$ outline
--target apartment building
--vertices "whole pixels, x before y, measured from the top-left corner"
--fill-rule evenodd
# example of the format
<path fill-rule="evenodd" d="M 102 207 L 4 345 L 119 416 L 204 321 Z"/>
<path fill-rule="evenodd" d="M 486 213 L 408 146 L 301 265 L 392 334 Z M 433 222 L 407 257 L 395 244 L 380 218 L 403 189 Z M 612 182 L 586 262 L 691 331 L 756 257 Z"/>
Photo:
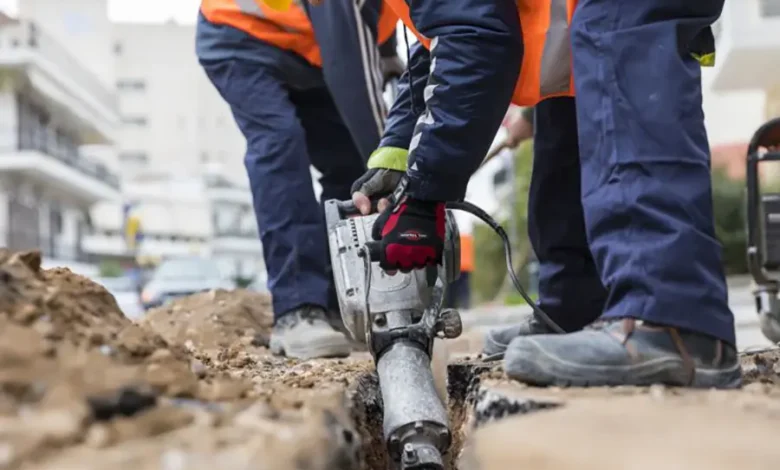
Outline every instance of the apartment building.
<path fill-rule="evenodd" d="M 230 111 L 207 80 L 194 55 L 194 26 L 190 24 L 115 24 L 108 19 L 108 0 L 25 0 L 18 3 L 17 22 L 5 17 L 0 39 L 0 117 L 2 150 L 11 152 L 34 145 L 58 158 L 72 158 L 67 163 L 102 185 L 102 192 L 89 191 L 91 182 L 78 180 L 62 187 L 40 178 L 27 182 L 17 176 L 19 163 L 7 156 L 0 167 L 0 223 L 9 211 L 14 225 L 0 224 L 1 241 L 13 248 L 39 248 L 60 256 L 53 264 L 65 264 L 61 257 L 78 259 L 82 269 L 94 271 L 96 262 L 107 257 L 128 259 L 138 255 L 158 257 L 198 253 L 217 258 L 229 274 L 251 275 L 263 271 L 261 247 L 251 209 L 251 198 L 243 168 L 244 141 L 234 123 Z M 60 67 L 49 71 L 61 86 L 56 93 L 38 79 L 7 43 L 11 44 L 43 63 Z M 123 206 L 133 204 L 145 236 L 137 248 L 125 242 Z M 50 179 L 66 174 L 59 166 L 41 164 Z M 42 213 L 34 216 L 19 209 L 16 199 Z M 19 218 L 40 220 L 39 225 L 20 225 Z M 45 200 L 52 200 L 54 215 L 47 216 Z M 48 227 L 55 233 L 66 232 L 51 242 Z M 28 121 L 46 129 L 30 131 Z M 42 118 L 28 118 L 29 113 L 43 114 Z M 6 210 L 5 199 L 12 201 Z"/>
<path fill-rule="evenodd" d="M 113 92 L 99 76 L 67 49 L 57 37 L 51 35 L 35 21 L 24 19 L 12 19 L 3 15 L 0 19 L 0 245 L 16 250 L 41 249 L 45 265 L 64 265 L 86 274 L 92 274 L 94 269 L 82 247 L 83 237 L 92 230 L 90 211 L 97 202 L 120 199 L 120 181 L 118 175 L 104 162 L 90 158 L 81 150 L 84 146 L 103 147 L 113 145 L 119 111 Z"/>
<path fill-rule="evenodd" d="M 123 173 L 131 177 L 150 169 L 178 175 L 198 175 L 217 164 L 228 179 L 240 185 L 247 185 L 243 165 L 244 141 L 227 106 L 208 80 L 197 61 L 194 51 L 195 25 L 170 22 L 161 24 L 117 23 L 113 30 L 113 50 L 116 67 L 116 86 L 123 122 L 119 140 L 119 158 Z"/>

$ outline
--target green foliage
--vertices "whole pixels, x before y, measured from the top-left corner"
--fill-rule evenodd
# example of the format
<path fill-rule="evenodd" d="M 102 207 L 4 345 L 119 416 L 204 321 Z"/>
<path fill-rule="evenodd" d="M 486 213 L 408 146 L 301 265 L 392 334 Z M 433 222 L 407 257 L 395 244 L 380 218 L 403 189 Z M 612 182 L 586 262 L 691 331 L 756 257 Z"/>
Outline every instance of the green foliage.
<path fill-rule="evenodd" d="M 252 283 L 254 279 L 251 277 L 238 276 L 234 276 L 233 278 L 233 282 L 234 282 L 237 288 L 246 288 Z"/>
<path fill-rule="evenodd" d="M 727 274 L 747 273 L 746 254 L 745 201 L 745 185 L 744 181 L 730 179 L 722 170 L 717 169 L 712 172 L 713 205 L 716 235 L 723 248 L 723 263 Z"/>
<path fill-rule="evenodd" d="M 471 287 L 476 303 L 492 301 L 498 294 L 506 276 L 504 265 L 504 255 L 501 240 L 488 225 L 480 224 L 475 226 L 473 234 L 474 238 L 475 261 L 473 273 L 471 277 Z"/>
<path fill-rule="evenodd" d="M 501 240 L 488 226 L 480 224 L 474 228 L 475 265 L 471 283 L 476 302 L 492 301 L 499 297 L 504 302 L 517 302 L 516 297 L 520 302 L 524 302 L 512 285 L 506 271 L 503 247 Z M 514 233 L 507 225 L 508 221 L 504 220 L 498 221 L 506 228 L 508 233 L 516 235 L 512 243 L 515 272 L 524 284 L 527 277 L 525 268 L 531 253 L 531 249 L 527 234 L 527 226 L 528 222 L 527 211 L 533 156 L 532 142 L 528 140 L 520 145 L 514 155 L 514 167 L 515 188 L 513 205 L 514 213 Z"/>
<path fill-rule="evenodd" d="M 99 264 L 98 269 L 100 277 L 110 278 L 122 276 L 124 272 L 121 265 L 119 261 L 113 260 L 102 260 Z"/>

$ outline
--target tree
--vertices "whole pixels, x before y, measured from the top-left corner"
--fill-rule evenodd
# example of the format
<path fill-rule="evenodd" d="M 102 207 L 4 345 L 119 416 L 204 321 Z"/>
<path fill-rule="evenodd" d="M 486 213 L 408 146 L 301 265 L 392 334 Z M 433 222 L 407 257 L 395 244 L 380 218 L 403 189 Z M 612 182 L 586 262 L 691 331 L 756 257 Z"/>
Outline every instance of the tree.
<path fill-rule="evenodd" d="M 722 169 L 715 169 L 712 173 L 713 206 L 716 236 L 722 245 L 723 253 L 723 264 L 727 274 L 747 273 L 746 249 L 745 200 L 745 185 L 744 181 L 730 179 Z"/>

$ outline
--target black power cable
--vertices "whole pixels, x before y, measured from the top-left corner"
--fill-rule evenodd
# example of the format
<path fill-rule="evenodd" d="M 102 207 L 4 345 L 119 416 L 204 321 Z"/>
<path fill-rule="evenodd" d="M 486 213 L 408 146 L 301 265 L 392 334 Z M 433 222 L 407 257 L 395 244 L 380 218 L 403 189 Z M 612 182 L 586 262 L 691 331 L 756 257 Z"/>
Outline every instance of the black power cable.
<path fill-rule="evenodd" d="M 566 332 L 544 312 L 529 296 L 518 279 L 513 269 L 512 250 L 511 243 L 508 234 L 500 224 L 486 212 L 475 204 L 465 201 L 458 202 L 446 202 L 446 208 L 457 210 L 471 214 L 486 223 L 502 240 L 505 256 L 507 271 L 514 286 L 523 299 L 531 306 L 534 316 L 540 321 L 544 323 L 555 332 L 561 334 Z"/>

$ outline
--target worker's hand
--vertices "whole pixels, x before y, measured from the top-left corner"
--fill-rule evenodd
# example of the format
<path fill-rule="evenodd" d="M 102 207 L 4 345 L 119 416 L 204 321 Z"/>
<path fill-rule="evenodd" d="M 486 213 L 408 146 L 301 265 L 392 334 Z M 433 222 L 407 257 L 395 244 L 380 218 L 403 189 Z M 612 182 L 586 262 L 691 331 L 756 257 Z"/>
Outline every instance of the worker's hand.
<path fill-rule="evenodd" d="M 423 201 L 410 198 L 404 194 L 405 180 L 399 184 L 399 189 L 390 198 L 391 205 L 379 215 L 373 227 L 371 236 L 381 244 L 380 267 L 386 271 L 395 271 L 408 272 L 412 270 L 441 264 L 445 232 L 445 202 Z"/>
<path fill-rule="evenodd" d="M 371 200 L 378 200 L 377 210 L 381 212 L 389 206 L 388 196 L 395 190 L 405 173 L 407 163 L 408 153 L 406 149 L 387 147 L 383 147 L 376 150 L 369 159 L 367 172 L 354 182 L 352 188 L 352 201 L 361 214 L 368 215 L 372 210 Z"/>
<path fill-rule="evenodd" d="M 506 142 L 508 148 L 513 149 L 519 146 L 524 141 L 533 137 L 533 125 L 523 115 L 517 115 L 510 121 L 506 128 L 507 132 Z"/>
<path fill-rule="evenodd" d="M 405 65 L 397 55 L 394 55 L 390 57 L 381 57 L 381 67 L 383 75 L 383 80 L 386 84 L 389 80 L 400 78 L 405 69 Z"/>

